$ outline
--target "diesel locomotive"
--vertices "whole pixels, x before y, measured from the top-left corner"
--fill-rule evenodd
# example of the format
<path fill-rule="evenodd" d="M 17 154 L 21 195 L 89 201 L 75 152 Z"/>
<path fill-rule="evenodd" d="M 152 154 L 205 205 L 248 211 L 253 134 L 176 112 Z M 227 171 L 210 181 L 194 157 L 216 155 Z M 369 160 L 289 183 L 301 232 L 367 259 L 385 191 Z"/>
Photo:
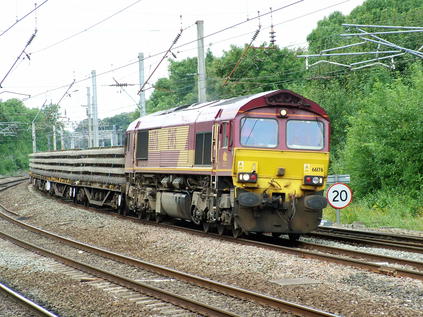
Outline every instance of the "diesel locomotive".
<path fill-rule="evenodd" d="M 301 233 L 307 233 L 317 228 L 327 202 L 323 195 L 329 163 L 329 139 L 330 123 L 326 112 L 316 103 L 290 90 L 278 90 L 246 96 L 176 107 L 144 116 L 131 123 L 126 132 L 126 143 L 124 147 L 32 153 L 30 157 L 30 174 L 34 183 L 39 189 L 83 203 L 101 206 L 107 205 L 142 218 L 161 220 L 166 217 L 188 220 L 202 226 L 205 232 L 215 227 L 219 234 L 230 229 L 235 237 L 243 233 L 259 233 L 268 232 L 274 235 L 288 234 L 291 239 L 297 239 Z"/>

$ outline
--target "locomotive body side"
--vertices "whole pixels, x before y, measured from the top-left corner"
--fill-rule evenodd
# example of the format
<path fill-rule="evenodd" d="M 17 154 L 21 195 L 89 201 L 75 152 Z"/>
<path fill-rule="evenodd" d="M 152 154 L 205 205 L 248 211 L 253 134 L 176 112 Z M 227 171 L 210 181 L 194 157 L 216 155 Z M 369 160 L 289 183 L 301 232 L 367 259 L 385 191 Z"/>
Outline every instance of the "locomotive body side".
<path fill-rule="evenodd" d="M 287 90 L 282 90 L 173 109 L 144 117 L 132 123 L 126 132 L 129 140 L 126 149 L 126 161 L 125 168 L 128 180 L 126 199 L 129 209 L 142 217 L 155 217 L 159 220 L 165 216 L 189 220 L 203 225 L 205 230 L 209 230 L 210 226 L 217 226 L 219 233 L 230 227 L 236 236 L 242 232 L 258 232 L 287 233 L 293 236 L 314 230 L 320 222 L 322 210 L 327 204 L 322 194 L 328 169 L 329 153 L 329 121 L 325 112 L 314 102 Z"/>

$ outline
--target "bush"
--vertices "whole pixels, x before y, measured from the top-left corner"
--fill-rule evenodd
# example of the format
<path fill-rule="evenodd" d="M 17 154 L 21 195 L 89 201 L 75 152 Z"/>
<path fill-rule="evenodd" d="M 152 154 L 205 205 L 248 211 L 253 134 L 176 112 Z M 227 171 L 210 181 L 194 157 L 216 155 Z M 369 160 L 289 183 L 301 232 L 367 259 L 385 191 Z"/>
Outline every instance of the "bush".
<path fill-rule="evenodd" d="M 362 100 L 361 110 L 350 119 L 350 126 L 348 130 L 346 144 L 341 156 L 343 161 L 337 163 L 337 168 L 351 175 L 352 187 L 358 197 L 363 197 L 370 192 L 376 192 L 382 190 L 391 190 L 403 192 L 412 197 L 423 189 L 423 175 L 421 171 L 423 164 L 423 73 L 422 67 L 414 67 L 412 75 L 407 85 L 406 80 L 396 80 L 393 84 L 384 85 L 380 82 L 376 83 L 372 92 Z"/>
<path fill-rule="evenodd" d="M 341 215 L 341 223 L 346 224 L 350 224 L 356 221 L 360 221 L 369 227 L 391 227 L 418 230 L 423 230 L 423 208 L 421 204 L 423 194 L 417 197 L 410 197 L 401 193 L 393 191 L 381 191 L 366 196 L 359 200 L 355 201 L 348 207 L 340 211 Z M 330 208 L 326 208 L 324 212 L 324 218 L 335 222 L 336 218 L 336 213 L 334 209 Z"/>

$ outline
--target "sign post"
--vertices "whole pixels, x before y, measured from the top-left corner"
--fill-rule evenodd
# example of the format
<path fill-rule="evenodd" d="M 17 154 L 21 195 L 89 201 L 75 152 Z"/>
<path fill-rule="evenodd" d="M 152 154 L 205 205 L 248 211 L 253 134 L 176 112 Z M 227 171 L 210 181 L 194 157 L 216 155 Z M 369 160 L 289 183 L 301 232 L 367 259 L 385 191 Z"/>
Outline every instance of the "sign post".
<path fill-rule="evenodd" d="M 340 225 L 340 212 L 339 210 L 344 208 L 348 206 L 352 201 L 353 196 L 352 191 L 348 185 L 340 183 L 336 183 L 328 188 L 326 197 L 328 202 L 332 207 L 336 209 L 336 223 Z"/>

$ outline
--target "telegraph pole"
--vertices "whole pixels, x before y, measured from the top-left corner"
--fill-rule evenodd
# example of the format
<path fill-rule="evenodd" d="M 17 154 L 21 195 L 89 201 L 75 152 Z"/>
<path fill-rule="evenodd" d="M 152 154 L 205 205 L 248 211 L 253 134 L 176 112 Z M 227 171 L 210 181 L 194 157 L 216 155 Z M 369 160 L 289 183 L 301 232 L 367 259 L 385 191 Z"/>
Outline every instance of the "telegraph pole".
<path fill-rule="evenodd" d="M 92 113 L 91 100 L 90 87 L 86 87 L 87 89 L 87 108 L 88 126 L 88 148 L 94 147 L 93 146 L 93 138 L 92 119 Z"/>
<path fill-rule="evenodd" d="M 94 69 L 91 73 L 92 77 L 92 110 L 93 130 L 93 146 L 95 147 L 99 147 L 99 141 L 98 120 L 97 99 L 97 93 L 96 76 L 96 72 Z"/>
<path fill-rule="evenodd" d="M 57 125 L 53 124 L 53 150 L 55 151 L 57 150 L 56 137 L 56 126 Z"/>
<path fill-rule="evenodd" d="M 139 81 L 140 87 L 143 87 L 145 81 L 144 76 L 144 55 L 143 53 L 139 53 L 138 55 L 139 67 Z M 145 116 L 146 114 L 145 94 L 144 90 L 142 90 L 140 91 L 140 95 L 139 106 L 140 116 Z"/>
<path fill-rule="evenodd" d="M 204 44 L 204 22 L 201 20 L 196 21 L 197 27 L 197 31 L 198 53 L 198 102 L 201 103 L 206 102 L 206 69 L 205 65 Z"/>
<path fill-rule="evenodd" d="M 42 109 L 43 109 L 47 101 L 46 99 L 43 104 L 40 108 L 32 122 L 32 135 L 33 153 L 37 152 L 36 151 L 36 131 L 35 122 Z"/>
<path fill-rule="evenodd" d="M 62 126 L 60 129 L 60 136 L 61 150 L 64 150 L 65 149 L 64 142 L 64 130 Z"/>
<path fill-rule="evenodd" d="M 116 125 L 113 125 L 112 133 L 111 138 L 111 146 L 116 146 L 117 144 L 117 138 L 116 129 Z"/>
<path fill-rule="evenodd" d="M 33 153 L 36 153 L 36 135 L 35 122 L 35 118 L 32 122 L 32 141 Z"/>

